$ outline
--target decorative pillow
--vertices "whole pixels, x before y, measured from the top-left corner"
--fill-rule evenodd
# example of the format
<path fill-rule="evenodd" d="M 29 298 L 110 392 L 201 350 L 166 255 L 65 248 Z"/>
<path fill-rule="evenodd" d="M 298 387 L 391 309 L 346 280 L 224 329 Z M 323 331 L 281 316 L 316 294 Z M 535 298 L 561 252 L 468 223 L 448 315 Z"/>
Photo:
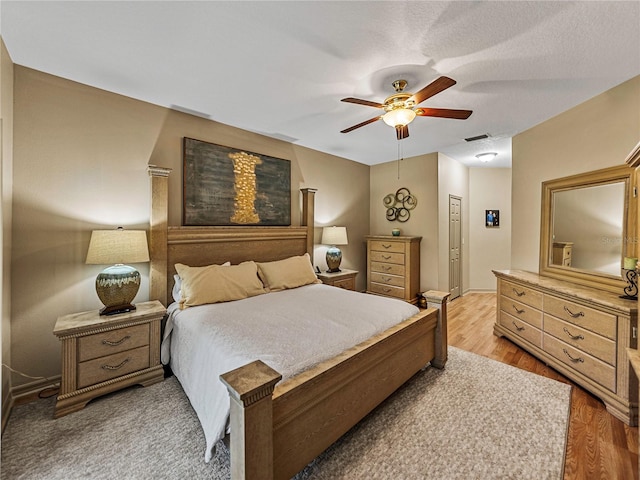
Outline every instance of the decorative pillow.
<path fill-rule="evenodd" d="M 266 293 L 264 287 L 257 274 L 257 266 L 255 262 L 245 262 L 241 264 L 229 266 L 213 265 L 202 267 L 191 267 L 181 264 L 175 264 L 176 270 L 181 279 L 181 294 L 179 303 L 181 309 L 198 305 L 223 302 L 241 299 Z"/>
<path fill-rule="evenodd" d="M 278 291 L 315 283 L 322 283 L 316 276 L 311 263 L 309 254 L 305 253 L 304 255 L 291 257 L 283 260 L 270 262 L 258 263 L 258 273 L 265 287 L 271 292 Z"/>
<path fill-rule="evenodd" d="M 173 275 L 174 281 L 174 285 L 172 291 L 172 298 L 173 298 L 175 302 L 180 302 L 181 298 L 181 294 L 180 292 L 182 280 L 178 274 Z M 221 266 L 230 266 L 231 264 L 230 262 L 226 262 Z"/>

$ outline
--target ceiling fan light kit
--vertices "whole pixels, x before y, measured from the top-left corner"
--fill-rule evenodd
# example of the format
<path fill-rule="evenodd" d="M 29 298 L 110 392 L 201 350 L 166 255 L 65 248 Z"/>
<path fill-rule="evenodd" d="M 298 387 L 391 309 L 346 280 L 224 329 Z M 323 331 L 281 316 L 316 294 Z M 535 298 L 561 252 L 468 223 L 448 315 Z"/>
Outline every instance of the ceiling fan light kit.
<path fill-rule="evenodd" d="M 455 80 L 447 77 L 441 76 L 415 94 L 403 91 L 407 85 L 407 80 L 397 80 L 392 83 L 396 93 L 388 97 L 381 103 L 350 97 L 341 99 L 344 102 L 353 103 L 385 110 L 385 114 L 370 119 L 341 131 L 341 133 L 346 133 L 381 119 L 388 125 L 395 128 L 398 141 L 409 137 L 408 126 L 417 116 L 425 116 L 458 119 L 466 119 L 472 114 L 471 110 L 442 109 L 438 108 L 415 108 L 418 104 L 456 84 Z"/>

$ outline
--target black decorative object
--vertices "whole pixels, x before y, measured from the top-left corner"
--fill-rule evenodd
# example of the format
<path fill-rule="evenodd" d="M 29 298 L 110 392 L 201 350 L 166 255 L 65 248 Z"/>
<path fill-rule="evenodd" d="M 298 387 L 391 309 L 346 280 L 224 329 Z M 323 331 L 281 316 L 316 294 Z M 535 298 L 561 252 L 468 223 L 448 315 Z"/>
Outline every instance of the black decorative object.
<path fill-rule="evenodd" d="M 396 220 L 403 223 L 407 221 L 410 217 L 410 211 L 416 207 L 417 203 L 417 198 L 413 195 L 410 192 L 407 188 L 401 188 L 396 191 L 395 195 L 391 194 L 386 195 L 383 200 L 383 204 L 387 208 L 386 213 L 386 219 L 389 221 L 394 221 Z"/>
<path fill-rule="evenodd" d="M 628 284 L 624 289 L 625 295 L 620 296 L 620 298 L 630 299 L 633 300 L 637 300 L 638 296 L 637 277 L 637 272 L 634 270 L 624 270 L 626 279 Z"/>

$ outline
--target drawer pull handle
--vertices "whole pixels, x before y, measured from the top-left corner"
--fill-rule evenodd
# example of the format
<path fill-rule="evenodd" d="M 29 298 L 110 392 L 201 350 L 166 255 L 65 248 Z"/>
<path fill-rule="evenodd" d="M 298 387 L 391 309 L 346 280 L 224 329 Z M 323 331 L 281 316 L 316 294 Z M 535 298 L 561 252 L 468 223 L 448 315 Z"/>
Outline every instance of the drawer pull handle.
<path fill-rule="evenodd" d="M 121 362 L 121 363 L 115 366 L 107 365 L 106 364 L 101 366 L 102 369 L 107 370 L 118 370 L 130 361 L 130 358 L 126 358 L 126 359 Z"/>
<path fill-rule="evenodd" d="M 114 342 L 107 340 L 102 340 L 102 344 L 110 346 L 118 346 L 125 342 L 127 340 L 131 338 L 130 335 L 124 336 L 121 340 Z"/>
<path fill-rule="evenodd" d="M 563 327 L 563 331 L 573 340 L 583 340 L 584 338 L 584 336 L 580 334 L 578 335 L 574 335 L 565 327 Z"/>
<path fill-rule="evenodd" d="M 382 244 L 383 248 L 387 249 L 392 247 L 392 245 L 390 244 Z"/>
<path fill-rule="evenodd" d="M 585 314 L 581 311 L 577 313 L 573 313 L 570 309 L 565 306 L 564 305 L 564 309 L 571 317 L 576 318 L 585 316 L 583 315 Z"/>
<path fill-rule="evenodd" d="M 390 266 L 382 266 L 382 269 L 388 272 L 389 271 L 390 271 L 392 267 Z"/>
<path fill-rule="evenodd" d="M 514 326 L 518 331 L 522 331 L 525 330 L 525 327 L 521 326 L 519 326 L 514 322 L 512 320 L 512 322 Z"/>
<path fill-rule="evenodd" d="M 388 288 L 383 288 L 383 291 L 386 293 L 388 293 L 392 291 L 392 289 Z"/>
<path fill-rule="evenodd" d="M 513 292 L 519 297 L 523 296 L 527 293 L 524 291 L 520 292 L 518 291 L 514 288 L 512 288 Z"/>
<path fill-rule="evenodd" d="M 514 305 L 512 304 L 513 309 L 514 309 L 517 314 L 521 314 L 525 312 L 525 310 L 523 309 L 519 309 Z"/>
<path fill-rule="evenodd" d="M 382 255 L 382 258 L 386 260 L 388 260 L 392 258 L 390 255 Z"/>
<path fill-rule="evenodd" d="M 381 277 L 383 281 L 387 283 L 391 281 L 393 279 L 390 277 Z"/>
<path fill-rule="evenodd" d="M 585 360 L 581 357 L 576 358 L 570 355 L 568 351 L 567 350 L 563 348 L 563 352 L 572 362 L 577 363 L 583 363 L 584 361 Z"/>

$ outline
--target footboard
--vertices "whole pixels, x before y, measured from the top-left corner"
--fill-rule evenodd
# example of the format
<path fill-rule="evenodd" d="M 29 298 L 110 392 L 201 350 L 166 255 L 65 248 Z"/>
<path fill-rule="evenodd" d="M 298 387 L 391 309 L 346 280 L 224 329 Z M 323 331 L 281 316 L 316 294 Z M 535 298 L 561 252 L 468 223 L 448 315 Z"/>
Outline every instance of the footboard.
<path fill-rule="evenodd" d="M 281 378 L 280 374 L 258 360 L 221 376 L 229 391 L 231 400 L 231 459 L 232 479 L 288 479 L 299 471 L 358 422 L 419 370 L 429 364 L 442 368 L 446 362 L 447 343 L 446 326 L 446 309 L 447 293 L 427 291 L 429 308 L 376 336 L 276 386 Z"/>

